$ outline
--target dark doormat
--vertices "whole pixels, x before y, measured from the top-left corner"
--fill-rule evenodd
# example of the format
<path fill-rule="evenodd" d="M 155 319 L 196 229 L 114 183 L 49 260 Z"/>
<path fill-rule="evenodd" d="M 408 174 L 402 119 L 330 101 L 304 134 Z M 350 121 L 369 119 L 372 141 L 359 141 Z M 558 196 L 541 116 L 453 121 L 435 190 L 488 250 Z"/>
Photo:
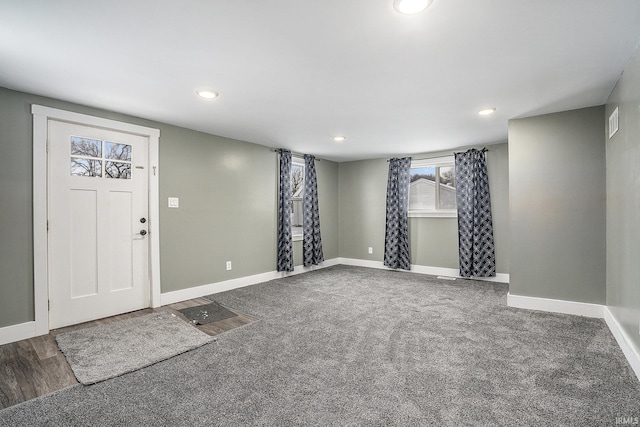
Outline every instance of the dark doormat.
<path fill-rule="evenodd" d="M 194 307 L 186 308 L 179 310 L 185 317 L 195 324 L 203 325 L 215 322 L 237 316 L 237 314 L 227 309 L 215 301 L 214 302 Z"/>

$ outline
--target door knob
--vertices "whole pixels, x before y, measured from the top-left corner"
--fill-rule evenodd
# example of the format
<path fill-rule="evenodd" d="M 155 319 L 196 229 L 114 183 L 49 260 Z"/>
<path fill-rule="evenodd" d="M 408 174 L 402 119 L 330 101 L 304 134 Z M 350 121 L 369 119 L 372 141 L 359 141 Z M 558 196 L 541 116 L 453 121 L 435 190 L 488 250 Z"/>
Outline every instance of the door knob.
<path fill-rule="evenodd" d="M 146 218 L 142 217 L 144 218 L 140 218 L 140 223 L 144 223 L 143 224 L 146 222 Z"/>
<path fill-rule="evenodd" d="M 141 230 L 139 234 L 143 236 L 145 236 L 147 233 L 147 231 L 143 229 L 144 230 Z"/>

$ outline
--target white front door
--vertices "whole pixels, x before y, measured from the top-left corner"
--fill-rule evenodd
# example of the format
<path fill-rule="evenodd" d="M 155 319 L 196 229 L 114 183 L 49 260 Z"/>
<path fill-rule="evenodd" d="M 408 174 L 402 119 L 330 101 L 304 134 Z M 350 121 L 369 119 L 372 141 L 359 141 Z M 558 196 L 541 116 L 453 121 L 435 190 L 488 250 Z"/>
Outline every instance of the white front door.
<path fill-rule="evenodd" d="M 148 138 L 127 133 L 58 121 L 48 120 L 49 179 L 48 202 L 49 316 L 49 327 L 53 329 L 148 307 L 150 300 L 147 233 L 148 217 Z"/>

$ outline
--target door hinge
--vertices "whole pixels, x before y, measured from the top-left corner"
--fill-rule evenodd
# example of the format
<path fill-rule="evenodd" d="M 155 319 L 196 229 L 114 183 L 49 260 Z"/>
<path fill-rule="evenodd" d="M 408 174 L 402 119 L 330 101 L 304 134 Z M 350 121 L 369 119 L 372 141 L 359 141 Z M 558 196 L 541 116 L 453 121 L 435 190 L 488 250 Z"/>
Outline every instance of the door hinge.
<path fill-rule="evenodd" d="M 49 222 L 47 219 L 46 226 L 46 230 L 49 231 Z"/>
<path fill-rule="evenodd" d="M 50 300 L 48 300 L 48 311 L 50 311 Z"/>
<path fill-rule="evenodd" d="M 49 142 L 47 139 L 46 144 L 46 152 L 49 153 Z"/>

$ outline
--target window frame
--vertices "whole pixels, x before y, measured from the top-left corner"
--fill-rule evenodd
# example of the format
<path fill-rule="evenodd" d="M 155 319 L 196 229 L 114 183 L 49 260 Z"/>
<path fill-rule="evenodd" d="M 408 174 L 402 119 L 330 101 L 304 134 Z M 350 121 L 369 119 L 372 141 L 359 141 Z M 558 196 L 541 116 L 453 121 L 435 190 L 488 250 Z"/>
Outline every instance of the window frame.
<path fill-rule="evenodd" d="M 446 156 L 424 159 L 412 159 L 410 169 L 421 168 L 435 168 L 436 173 L 435 174 L 436 179 L 435 184 L 435 198 L 434 209 L 408 209 L 408 217 L 457 218 L 457 209 L 438 209 L 440 198 L 440 177 L 439 168 L 444 167 L 453 167 L 455 171 L 455 159 L 453 155 Z M 410 190 L 411 180 L 409 180 L 409 198 L 410 196 Z"/>
<path fill-rule="evenodd" d="M 293 173 L 293 165 L 302 167 L 303 179 L 303 195 L 304 193 L 304 187 L 306 183 L 304 179 L 305 175 L 305 162 L 303 158 L 292 156 L 292 168 L 291 173 Z M 291 224 L 292 234 L 292 241 L 294 242 L 298 241 L 302 241 L 304 237 L 304 228 L 301 233 L 297 234 L 293 234 L 293 224 Z M 293 214 L 293 200 L 291 200 L 291 214 Z M 291 195 L 293 199 L 293 191 Z"/>

